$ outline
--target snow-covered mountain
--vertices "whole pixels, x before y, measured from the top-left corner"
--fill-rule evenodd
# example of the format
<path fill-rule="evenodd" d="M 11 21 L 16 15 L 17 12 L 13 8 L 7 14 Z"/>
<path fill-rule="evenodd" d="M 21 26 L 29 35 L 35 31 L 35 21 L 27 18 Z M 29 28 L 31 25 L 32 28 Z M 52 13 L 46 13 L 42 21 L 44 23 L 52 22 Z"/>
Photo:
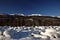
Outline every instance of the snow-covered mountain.
<path fill-rule="evenodd" d="M 0 40 L 60 40 L 60 16 L 44 16 L 40 14 L 33 14 L 26 16 L 23 14 L 11 14 L 7 15 L 1 14 L 0 17 Z"/>

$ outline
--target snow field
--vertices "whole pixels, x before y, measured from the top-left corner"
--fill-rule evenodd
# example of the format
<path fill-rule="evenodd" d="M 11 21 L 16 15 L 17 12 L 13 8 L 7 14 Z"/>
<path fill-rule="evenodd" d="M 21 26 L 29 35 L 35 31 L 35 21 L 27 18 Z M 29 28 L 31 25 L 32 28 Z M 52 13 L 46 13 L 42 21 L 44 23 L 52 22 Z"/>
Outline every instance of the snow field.
<path fill-rule="evenodd" d="M 28 40 L 32 40 L 36 38 L 39 38 L 35 40 L 41 39 L 42 40 L 47 39 L 45 40 L 51 39 L 49 40 L 54 39 L 54 40 L 57 39 L 59 40 L 60 36 L 60 26 L 39 26 L 31 27 L 33 26 L 29 27 L 24 26 L 18 27 L 20 26 L 16 27 L 6 26 L 2 27 L 1 25 L 0 30 L 0 39 L 2 39 L 9 40 L 7 39 L 16 40 L 14 39 L 19 40 L 25 40 L 23 39 Z"/>

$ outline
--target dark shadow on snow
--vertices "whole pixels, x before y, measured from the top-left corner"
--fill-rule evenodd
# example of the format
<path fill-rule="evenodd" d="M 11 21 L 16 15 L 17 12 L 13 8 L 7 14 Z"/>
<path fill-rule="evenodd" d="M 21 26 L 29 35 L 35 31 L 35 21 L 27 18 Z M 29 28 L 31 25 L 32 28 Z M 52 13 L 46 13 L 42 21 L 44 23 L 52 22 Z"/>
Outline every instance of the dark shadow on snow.
<path fill-rule="evenodd" d="M 14 30 L 11 30 L 10 32 L 11 38 L 16 39 L 18 39 L 26 37 L 30 35 L 32 33 L 30 32 L 18 32 Z"/>

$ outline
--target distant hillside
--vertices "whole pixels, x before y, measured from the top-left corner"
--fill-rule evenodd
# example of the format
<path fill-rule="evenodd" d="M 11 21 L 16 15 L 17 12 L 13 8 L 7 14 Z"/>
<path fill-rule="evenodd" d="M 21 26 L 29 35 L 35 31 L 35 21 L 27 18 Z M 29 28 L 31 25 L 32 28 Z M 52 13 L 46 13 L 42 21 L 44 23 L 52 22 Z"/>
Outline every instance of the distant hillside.
<path fill-rule="evenodd" d="M 15 15 L 4 15 L 0 14 L 0 26 L 60 26 L 60 18 L 56 17 L 46 16 L 27 16 Z"/>

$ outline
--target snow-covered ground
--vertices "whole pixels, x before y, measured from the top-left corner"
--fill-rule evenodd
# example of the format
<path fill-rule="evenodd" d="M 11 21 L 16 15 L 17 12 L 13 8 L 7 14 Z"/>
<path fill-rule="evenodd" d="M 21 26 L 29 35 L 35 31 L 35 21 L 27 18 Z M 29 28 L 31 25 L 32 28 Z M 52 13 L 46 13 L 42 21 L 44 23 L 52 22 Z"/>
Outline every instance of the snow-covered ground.
<path fill-rule="evenodd" d="M 31 27 L 22 26 L 18 27 L 20 26 L 16 27 L 6 26 L 0 26 L 0 40 L 60 40 L 60 26 L 34 26 L 36 27 L 30 26 Z"/>

